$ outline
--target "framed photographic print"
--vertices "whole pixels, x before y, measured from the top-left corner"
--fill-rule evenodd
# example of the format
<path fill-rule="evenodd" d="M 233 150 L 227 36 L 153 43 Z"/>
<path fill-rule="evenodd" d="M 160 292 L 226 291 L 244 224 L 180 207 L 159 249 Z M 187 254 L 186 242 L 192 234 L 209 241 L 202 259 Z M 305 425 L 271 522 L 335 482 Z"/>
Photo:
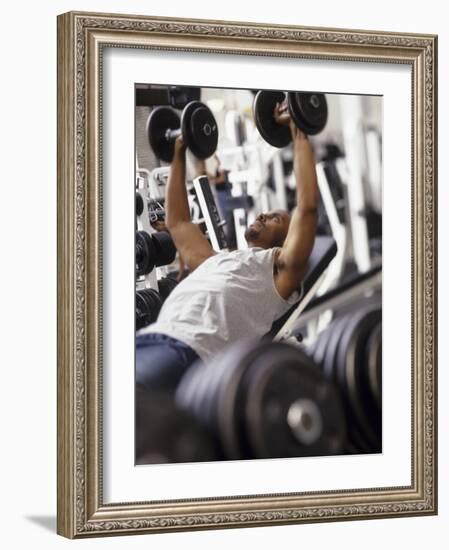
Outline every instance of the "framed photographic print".
<path fill-rule="evenodd" d="M 58 17 L 58 533 L 69 538 L 435 514 L 437 510 L 436 370 L 437 366 L 436 171 L 437 137 L 437 36 L 73 12 Z"/>

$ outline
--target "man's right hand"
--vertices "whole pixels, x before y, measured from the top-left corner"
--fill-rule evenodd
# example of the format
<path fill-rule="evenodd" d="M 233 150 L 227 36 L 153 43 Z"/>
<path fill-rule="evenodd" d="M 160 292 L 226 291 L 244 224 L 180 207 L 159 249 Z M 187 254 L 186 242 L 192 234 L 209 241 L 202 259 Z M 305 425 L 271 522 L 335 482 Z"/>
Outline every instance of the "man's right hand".
<path fill-rule="evenodd" d="M 277 124 L 285 126 L 289 125 L 291 122 L 291 118 L 288 109 L 287 103 L 285 101 L 281 103 L 277 103 L 275 107 L 273 116 Z"/>
<path fill-rule="evenodd" d="M 307 135 L 302 132 L 296 125 L 293 120 L 288 110 L 288 106 L 286 102 L 276 104 L 274 112 L 274 118 L 277 124 L 290 127 L 290 129 L 294 146 L 305 139 L 307 139 Z"/>
<path fill-rule="evenodd" d="M 174 159 L 178 160 L 186 158 L 185 157 L 186 146 L 181 134 L 176 138 L 174 146 Z"/>
<path fill-rule="evenodd" d="M 303 141 L 308 141 L 308 137 L 307 136 L 303 131 L 299 129 L 293 121 L 294 120 L 290 120 L 290 128 L 293 142 L 293 146 L 300 145 Z"/>

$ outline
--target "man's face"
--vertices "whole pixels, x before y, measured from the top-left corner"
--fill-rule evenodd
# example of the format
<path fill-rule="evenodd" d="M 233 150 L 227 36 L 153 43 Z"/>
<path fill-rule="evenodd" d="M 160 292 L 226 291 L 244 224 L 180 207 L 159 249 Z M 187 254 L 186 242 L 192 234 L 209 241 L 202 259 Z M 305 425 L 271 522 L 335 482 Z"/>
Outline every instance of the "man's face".
<path fill-rule="evenodd" d="M 286 210 L 274 210 L 267 213 L 259 214 L 254 222 L 245 230 L 245 237 L 249 246 L 258 246 L 266 249 L 278 246 L 282 246 L 287 235 L 290 220 L 290 216 Z"/>

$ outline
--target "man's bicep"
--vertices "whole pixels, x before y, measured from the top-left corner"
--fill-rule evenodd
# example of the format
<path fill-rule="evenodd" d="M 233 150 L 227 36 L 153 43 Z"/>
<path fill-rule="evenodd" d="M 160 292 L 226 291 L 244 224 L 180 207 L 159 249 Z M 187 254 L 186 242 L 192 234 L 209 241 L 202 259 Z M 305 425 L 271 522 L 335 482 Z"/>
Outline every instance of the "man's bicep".
<path fill-rule="evenodd" d="M 278 259 L 283 266 L 301 272 L 306 264 L 312 251 L 316 234 L 317 222 L 317 212 L 315 209 L 303 210 L 296 208 L 293 214 L 285 241 Z"/>
<path fill-rule="evenodd" d="M 176 247 L 183 258 L 189 269 L 193 271 L 198 266 L 209 257 L 215 254 L 215 253 L 211 246 L 197 225 L 191 222 L 182 222 L 170 231 Z"/>
<path fill-rule="evenodd" d="M 295 211 L 292 217 L 286 239 L 276 262 L 277 270 L 275 281 L 276 287 L 278 291 L 283 298 L 288 299 L 295 290 L 299 291 L 308 267 L 308 260 L 313 248 L 316 230 L 316 214 L 312 211 L 303 212 Z"/>

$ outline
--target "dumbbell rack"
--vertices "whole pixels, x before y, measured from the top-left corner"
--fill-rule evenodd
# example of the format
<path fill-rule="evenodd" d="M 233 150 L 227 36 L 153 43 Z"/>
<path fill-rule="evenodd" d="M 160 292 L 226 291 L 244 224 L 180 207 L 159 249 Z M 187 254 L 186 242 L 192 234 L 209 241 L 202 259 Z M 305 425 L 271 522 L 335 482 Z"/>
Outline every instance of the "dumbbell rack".
<path fill-rule="evenodd" d="M 217 252 L 227 247 L 226 237 L 223 230 L 223 222 L 220 218 L 216 204 L 207 177 L 203 176 L 195 179 L 190 185 L 194 188 L 196 197 L 189 193 L 189 201 L 196 212 L 197 222 L 204 221 L 213 247 Z M 163 201 L 162 197 L 165 193 L 161 190 L 165 185 L 169 170 L 156 169 L 155 173 L 144 170 L 138 170 L 136 178 L 136 190 L 142 199 L 143 205 L 142 212 L 137 217 L 135 229 L 157 237 L 166 233 L 159 233 L 151 225 L 149 205 L 155 201 Z M 148 273 L 137 278 L 136 283 L 136 291 L 153 290 L 164 299 L 176 285 L 176 281 L 167 277 L 170 272 L 170 265 L 159 264 Z M 152 196 L 153 191 L 157 198 Z"/>
<path fill-rule="evenodd" d="M 164 198 L 163 190 L 169 174 L 169 167 L 167 166 L 155 168 L 151 171 L 140 167 L 137 171 L 138 176 L 143 180 L 142 186 L 147 188 L 147 195 L 153 199 L 157 200 Z"/>
<path fill-rule="evenodd" d="M 136 204 L 136 232 L 136 271 L 143 274 L 136 277 L 136 328 L 138 332 L 156 320 L 164 301 L 177 284 L 177 280 L 169 275 L 174 268 L 173 264 L 176 259 L 176 249 L 169 233 L 163 230 L 159 231 L 153 225 L 156 221 L 164 219 L 163 201 L 157 189 L 157 199 L 152 198 L 150 190 L 150 184 L 154 179 L 149 171 L 138 171 L 136 175 L 136 196 L 139 200 Z M 156 218 L 153 217 L 157 211 Z"/>
<path fill-rule="evenodd" d="M 148 192 L 147 187 L 145 184 L 145 178 L 137 177 L 136 180 L 136 189 L 142 197 L 144 206 L 142 214 L 137 217 L 137 231 L 141 230 L 145 231 L 150 235 L 156 231 L 151 227 L 148 214 Z M 151 272 L 136 279 L 136 290 L 141 290 L 147 288 L 151 288 L 158 291 L 157 274 L 155 268 Z"/>

